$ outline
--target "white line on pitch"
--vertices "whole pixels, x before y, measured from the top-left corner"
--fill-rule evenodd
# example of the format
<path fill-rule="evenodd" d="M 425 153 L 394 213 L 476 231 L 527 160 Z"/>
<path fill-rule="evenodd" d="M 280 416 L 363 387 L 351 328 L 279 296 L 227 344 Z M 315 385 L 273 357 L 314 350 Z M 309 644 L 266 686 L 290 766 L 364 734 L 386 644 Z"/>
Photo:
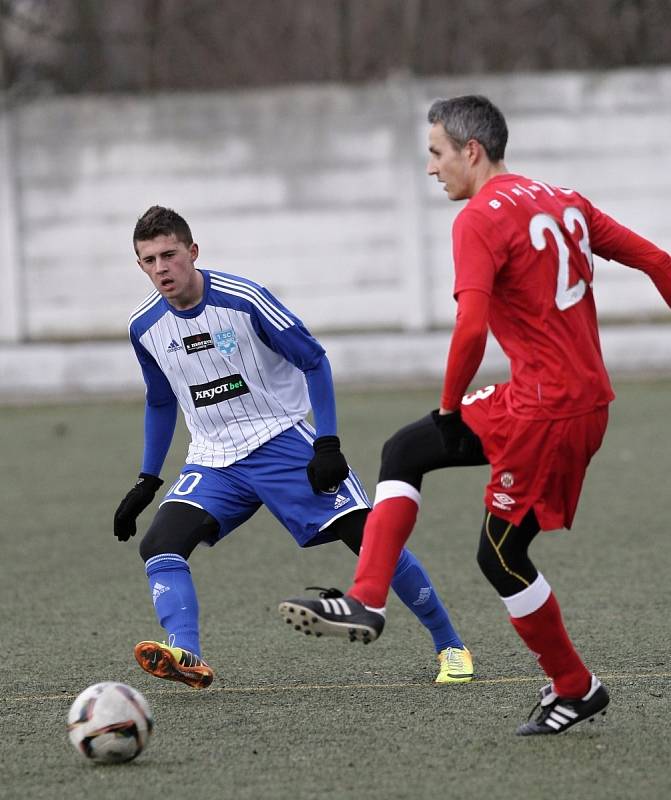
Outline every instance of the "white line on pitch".
<path fill-rule="evenodd" d="M 438 686 L 430 682 L 417 683 L 413 682 L 404 683 L 362 683 L 340 684 L 309 684 L 230 687 L 209 687 L 203 694 L 222 693 L 262 693 L 298 691 L 359 690 L 364 689 L 427 689 L 449 691 L 465 691 L 455 686 Z M 527 683 L 543 683 L 546 679 L 543 675 L 518 677 L 478 678 L 463 686 Z M 65 700 L 74 698 L 78 693 L 61 692 L 57 694 L 16 695 L 3 698 L 5 703 L 27 701 Z M 626 673 L 598 674 L 604 680 L 617 680 L 663 678 L 671 678 L 671 672 L 658 672 L 654 673 Z M 183 693 L 188 687 L 173 687 L 175 688 L 152 689 L 140 689 L 142 693 L 148 695 L 172 695 Z"/>

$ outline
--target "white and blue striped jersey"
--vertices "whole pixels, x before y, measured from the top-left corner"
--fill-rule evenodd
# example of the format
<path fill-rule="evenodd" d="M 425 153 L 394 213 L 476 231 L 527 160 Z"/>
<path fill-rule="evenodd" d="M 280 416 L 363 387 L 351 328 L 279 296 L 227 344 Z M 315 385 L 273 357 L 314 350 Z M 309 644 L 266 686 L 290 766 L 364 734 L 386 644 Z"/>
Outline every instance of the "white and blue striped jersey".
<path fill-rule="evenodd" d="M 310 406 L 304 372 L 317 366 L 324 355 L 324 349 L 309 333 L 299 319 L 290 312 L 267 290 L 250 280 L 225 273 L 203 269 L 204 291 L 202 300 L 195 308 L 184 311 L 175 310 L 156 290 L 147 297 L 130 318 L 129 335 L 144 375 L 148 406 L 158 406 L 177 398 L 191 435 L 187 463 L 223 468 L 244 458 L 257 448 L 307 416 Z"/>

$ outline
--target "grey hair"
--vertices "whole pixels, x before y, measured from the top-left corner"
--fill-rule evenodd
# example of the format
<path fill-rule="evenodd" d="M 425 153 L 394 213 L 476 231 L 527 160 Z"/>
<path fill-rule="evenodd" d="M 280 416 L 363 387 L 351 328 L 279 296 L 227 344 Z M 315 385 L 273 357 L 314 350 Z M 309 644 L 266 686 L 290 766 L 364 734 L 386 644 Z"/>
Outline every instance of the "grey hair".
<path fill-rule="evenodd" d="M 482 145 L 491 161 L 494 162 L 503 160 L 508 137 L 508 131 L 505 119 L 500 110 L 486 97 L 478 95 L 467 95 L 448 99 L 436 100 L 431 106 L 428 113 L 428 121 L 432 124 L 441 123 L 447 134 L 459 147 L 463 147 L 469 140 L 474 139 Z"/>

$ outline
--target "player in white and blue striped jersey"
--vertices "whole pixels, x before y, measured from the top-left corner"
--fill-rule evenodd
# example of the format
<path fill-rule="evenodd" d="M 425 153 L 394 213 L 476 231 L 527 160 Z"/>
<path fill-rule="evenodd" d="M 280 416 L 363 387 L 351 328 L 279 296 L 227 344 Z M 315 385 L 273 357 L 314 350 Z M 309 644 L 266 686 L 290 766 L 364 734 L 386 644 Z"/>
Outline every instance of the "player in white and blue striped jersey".
<path fill-rule="evenodd" d="M 116 510 L 113 532 L 123 542 L 135 534 L 137 516 L 150 504 L 163 481 L 159 477 L 175 428 L 178 405 L 192 434 L 185 465 L 165 495 L 140 547 L 157 617 L 167 636 L 167 644 L 146 640 L 135 646 L 135 656 L 142 668 L 156 676 L 204 689 L 215 675 L 201 654 L 198 602 L 187 559 L 198 543 L 215 544 L 265 505 L 302 548 L 340 539 L 357 554 L 370 504 L 361 483 L 340 452 L 331 369 L 323 347 L 269 291 L 248 279 L 194 266 L 199 252 L 186 221 L 173 210 L 153 205 L 138 221 L 132 236 L 138 263 L 156 288 L 130 317 L 129 333 L 146 385 L 143 465 L 138 480 Z M 430 631 L 441 663 L 437 683 L 458 682 L 450 670 L 454 653 L 467 652 L 423 567 L 412 553 L 402 551 L 392 585 L 399 597 Z M 305 420 L 312 408 L 315 429 Z"/>

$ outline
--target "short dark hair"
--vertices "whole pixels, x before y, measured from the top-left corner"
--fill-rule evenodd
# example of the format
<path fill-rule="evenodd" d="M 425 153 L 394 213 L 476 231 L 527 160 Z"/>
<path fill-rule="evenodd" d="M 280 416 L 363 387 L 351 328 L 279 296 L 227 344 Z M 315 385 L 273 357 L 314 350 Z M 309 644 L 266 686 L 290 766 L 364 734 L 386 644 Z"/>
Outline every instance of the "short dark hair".
<path fill-rule="evenodd" d="M 486 97 L 479 95 L 466 95 L 449 99 L 436 100 L 431 106 L 428 113 L 428 121 L 432 124 L 441 123 L 447 134 L 458 146 L 463 147 L 469 140 L 474 139 L 482 145 L 492 162 L 503 160 L 508 137 L 508 131 L 505 119 L 501 111 Z"/>
<path fill-rule="evenodd" d="M 137 220 L 133 234 L 133 242 L 134 248 L 137 254 L 136 242 L 150 240 L 162 235 L 169 236 L 174 234 L 176 238 L 188 247 L 194 242 L 188 223 L 176 212 L 169 208 L 153 205 Z"/>

